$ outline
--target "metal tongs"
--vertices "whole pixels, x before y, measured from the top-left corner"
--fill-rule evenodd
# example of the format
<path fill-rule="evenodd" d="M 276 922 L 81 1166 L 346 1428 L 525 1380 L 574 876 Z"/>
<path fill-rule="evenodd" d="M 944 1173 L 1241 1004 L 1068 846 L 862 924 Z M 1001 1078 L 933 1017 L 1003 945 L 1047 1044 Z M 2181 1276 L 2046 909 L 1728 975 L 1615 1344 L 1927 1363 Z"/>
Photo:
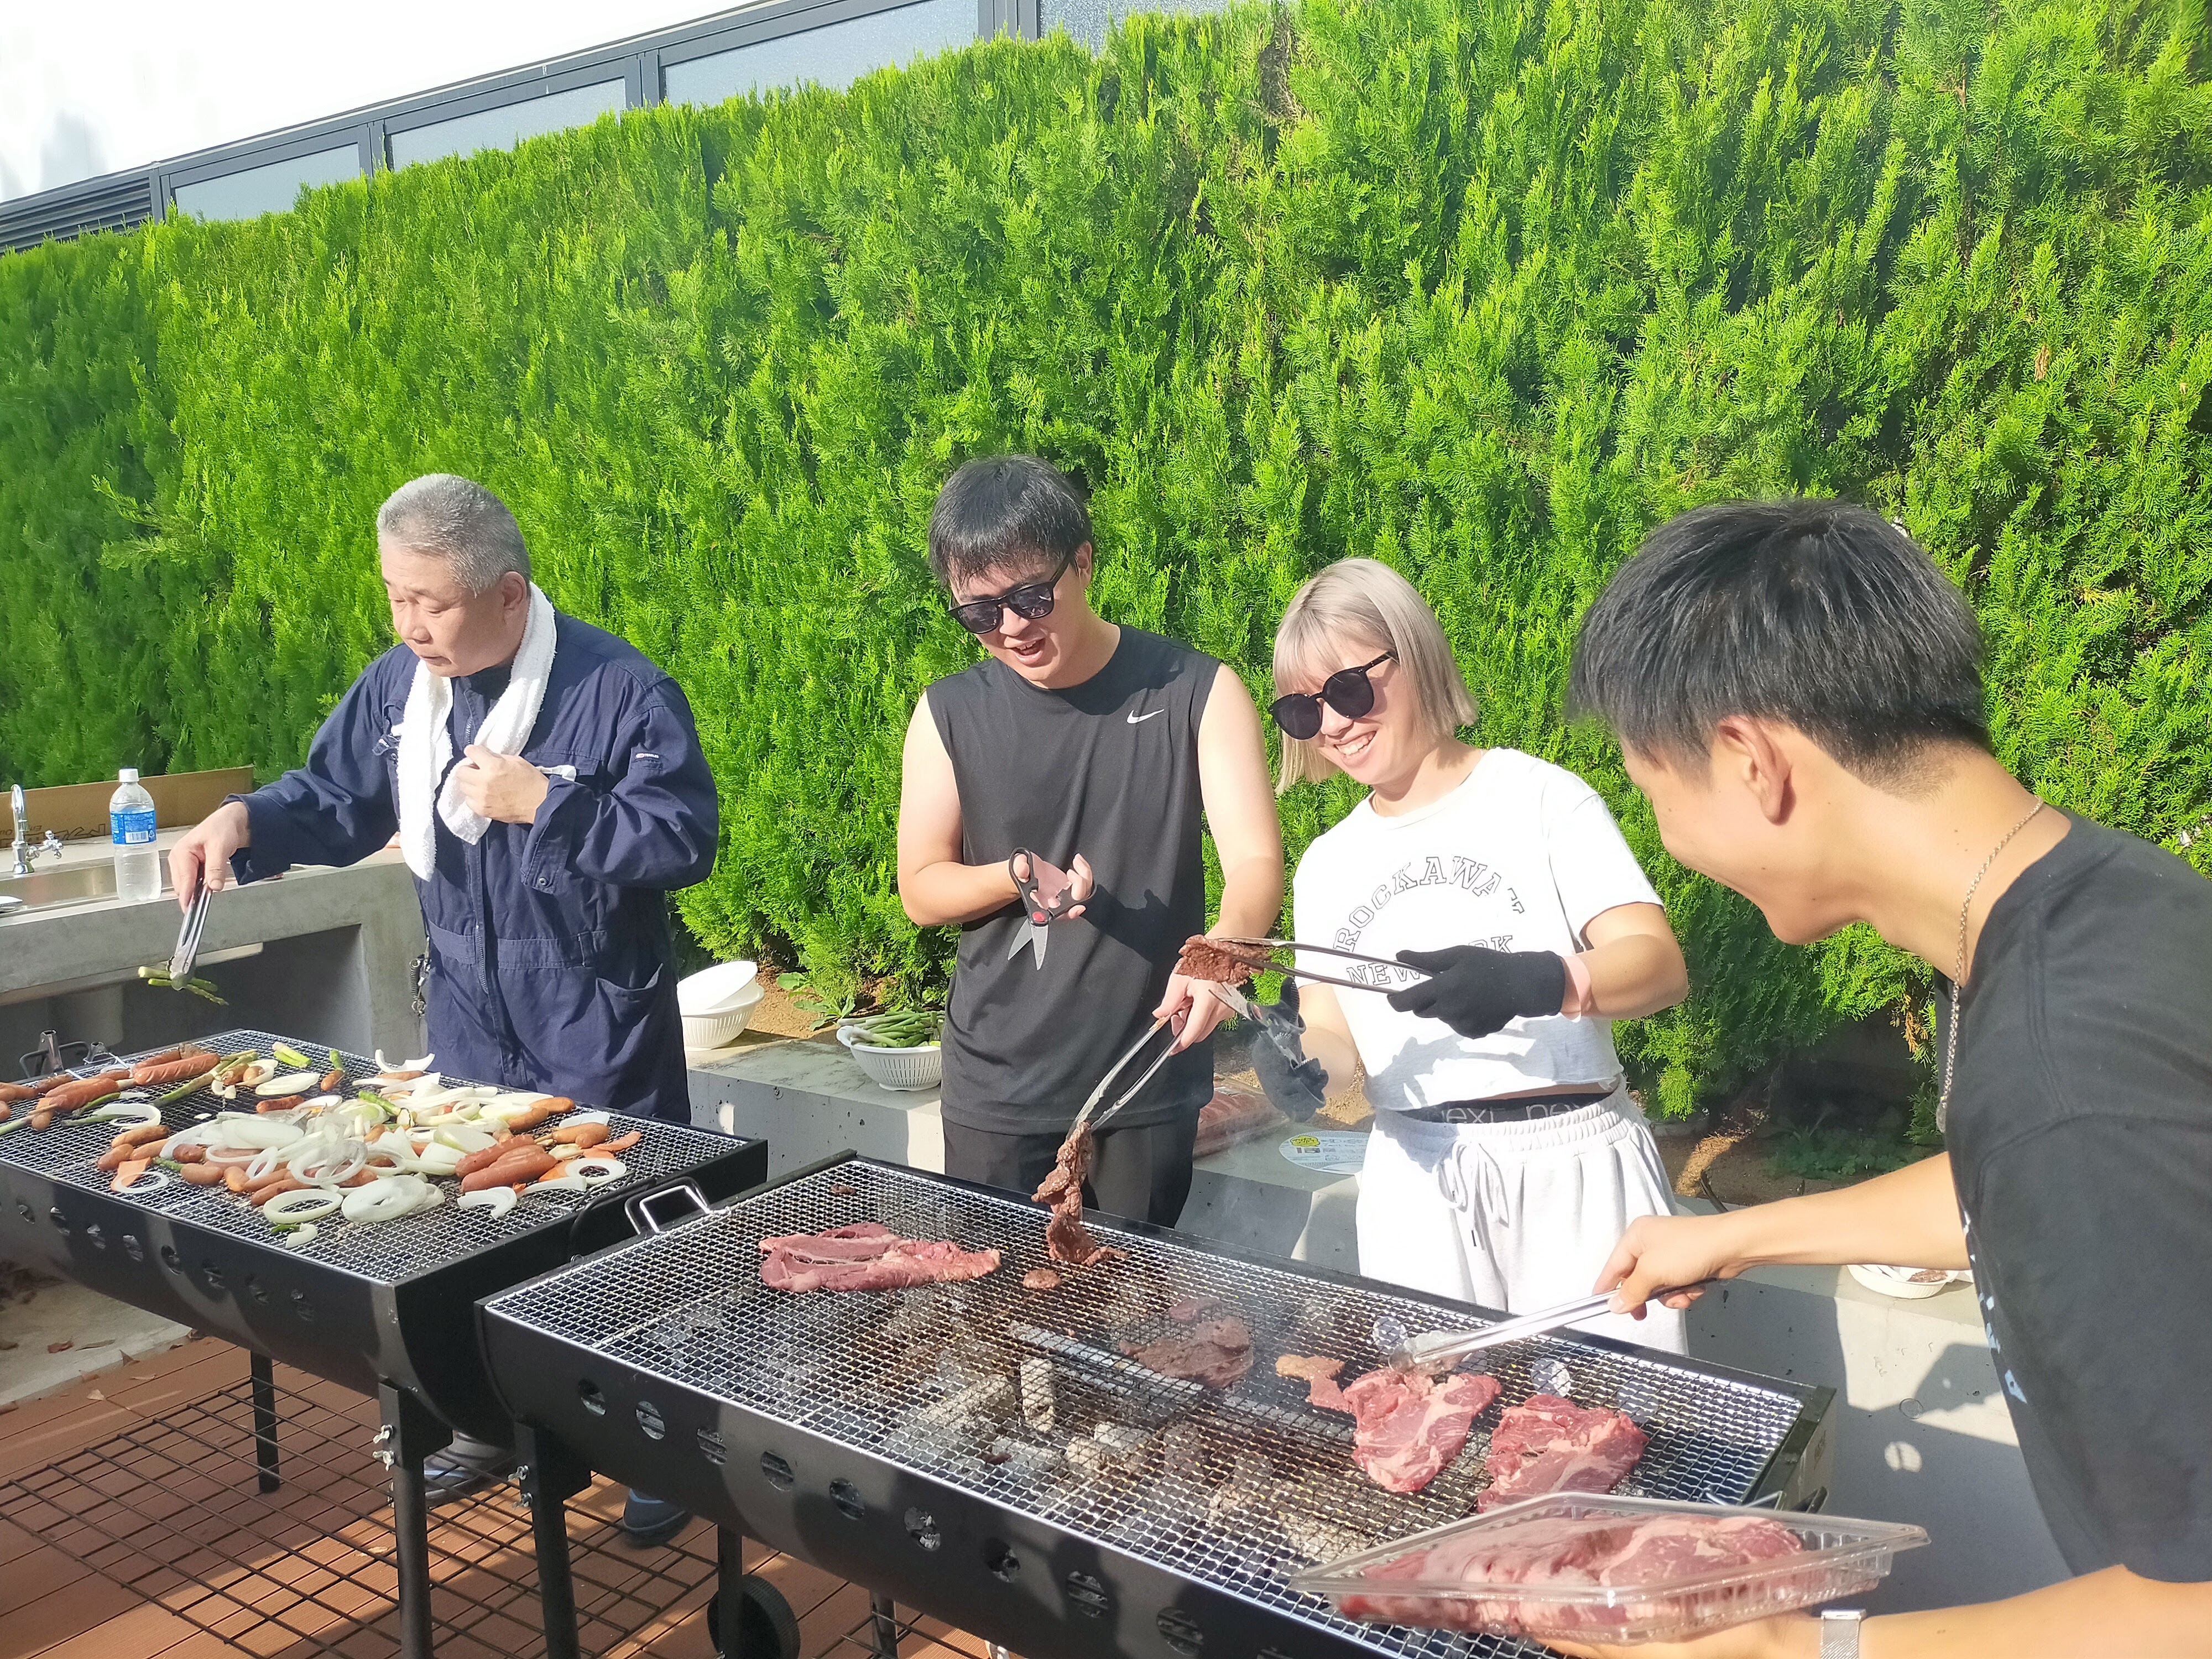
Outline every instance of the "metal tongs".
<path fill-rule="evenodd" d="M 1547 1334 L 1610 1310 L 1612 1293 L 1599 1293 L 1468 1332 L 1429 1332 L 1413 1337 L 1395 1318 L 1386 1316 L 1376 1321 L 1372 1334 L 1388 1367 L 1402 1371 L 1429 1371 L 1446 1367 L 1468 1354 L 1503 1344 Z M 1715 1283 L 1707 1279 L 1698 1284 L 1654 1291 L 1652 1301 Z"/>
<path fill-rule="evenodd" d="M 1156 1019 L 1099 1082 L 1078 1114 L 1068 1133 L 1070 1139 L 1088 1121 L 1095 1130 L 1129 1103 L 1176 1051 L 1171 1041 L 1132 1085 L 1093 1120 L 1092 1114 L 1118 1075 L 1170 1022 L 1164 1018 Z"/>
<path fill-rule="evenodd" d="M 1212 944 L 1267 951 L 1284 951 L 1312 952 L 1334 958 L 1389 969 L 1402 975 L 1411 975 L 1414 981 L 1431 977 L 1427 972 L 1395 959 L 1382 958 L 1327 946 L 1283 939 L 1220 936 L 1208 941 Z M 1291 965 L 1271 963 L 1276 969 L 1291 977 L 1348 988 L 1385 993 L 1397 987 L 1351 981 Z"/>
<path fill-rule="evenodd" d="M 171 988 L 181 991 L 188 988 L 197 961 L 212 891 L 203 872 L 184 916 L 177 943 L 169 963 L 168 977 Z"/>

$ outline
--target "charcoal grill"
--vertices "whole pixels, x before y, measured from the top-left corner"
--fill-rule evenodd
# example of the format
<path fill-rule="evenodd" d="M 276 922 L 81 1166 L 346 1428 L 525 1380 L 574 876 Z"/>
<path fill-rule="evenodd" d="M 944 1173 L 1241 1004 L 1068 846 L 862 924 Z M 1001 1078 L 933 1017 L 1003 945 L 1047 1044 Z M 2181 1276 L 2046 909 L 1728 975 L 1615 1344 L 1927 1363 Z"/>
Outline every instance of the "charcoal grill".
<path fill-rule="evenodd" d="M 276 1486 L 276 1419 L 269 1383 L 271 1358 L 380 1399 L 385 1414 L 379 1455 L 392 1468 L 404 1644 L 410 1659 L 429 1652 L 422 1459 L 447 1443 L 451 1429 L 504 1441 L 511 1427 L 486 1375 L 475 1331 L 474 1301 L 631 1234 L 629 1206 L 681 1183 L 722 1198 L 766 1178 L 766 1143 L 617 1115 L 613 1133 L 639 1129 L 644 1139 L 623 1156 L 629 1173 L 586 1198 L 528 1194 L 501 1218 L 452 1205 L 384 1224 L 326 1225 L 304 1250 L 288 1249 L 267 1218 L 226 1191 L 173 1181 L 143 1193 L 117 1194 L 94 1164 L 113 1139 L 112 1125 L 69 1121 L 0 1135 L 0 1252 L 252 1350 L 261 1428 L 263 1491 Z M 200 1045 L 219 1054 L 284 1042 L 319 1055 L 325 1047 L 250 1029 L 199 1038 Z M 164 1120 L 177 1129 L 239 1104 L 202 1091 L 164 1107 Z M 351 1079 L 372 1076 L 379 1067 L 358 1055 L 337 1054 Z M 537 1505 L 544 1470 L 524 1482 Z M 556 1527 L 560 1500 L 583 1483 L 549 1496 Z"/>
<path fill-rule="evenodd" d="M 1128 1259 L 1067 1274 L 1055 1291 L 1024 1291 L 1022 1273 L 1045 1262 L 1045 1212 L 1000 1192 L 863 1159 L 846 1158 L 491 1297 L 482 1306 L 491 1376 L 514 1418 L 592 1464 L 750 1535 L 1023 1653 L 1289 1659 L 1359 1653 L 1433 1659 L 1538 1651 L 1501 1639 L 1361 1626 L 1285 1587 L 1286 1576 L 1317 1559 L 1455 1519 L 1473 1506 L 1492 1411 L 1479 1421 L 1467 1452 L 1420 1495 L 1400 1497 L 1374 1486 L 1352 1466 L 1350 1419 L 1309 1407 L 1302 1384 L 1272 1373 L 1280 1352 L 1340 1356 L 1348 1376 L 1376 1364 L 1374 1322 L 1387 1314 L 1415 1331 L 1465 1322 L 1458 1304 L 1131 1223 L 1096 1224 Z M 1630 1412 L 1651 1436 L 1645 1458 L 1621 1489 L 1656 1496 L 1815 1507 L 1824 1499 L 1829 1389 L 1765 1378 L 1577 1334 L 1512 1344 L 1484 1356 L 1509 1405 L 1540 1390 Z M 1000 1271 L 973 1283 L 879 1292 L 783 1294 L 760 1283 L 757 1240 L 864 1221 L 1004 1253 Z M 1244 1313 L 1255 1337 L 1253 1372 L 1224 1394 L 1159 1377 L 1120 1356 L 1117 1344 L 1153 1334 L 1170 1302 L 1199 1293 L 1224 1297 Z M 1146 1442 L 1122 1466 L 1079 1474 L 1065 1449 L 1101 1423 Z M 1018 1410 L 1020 1361 L 1042 1358 L 1054 1370 L 1054 1430 L 1036 1433 Z M 995 1392 L 994 1375 L 1015 1384 L 980 1412 L 958 1407 Z"/>

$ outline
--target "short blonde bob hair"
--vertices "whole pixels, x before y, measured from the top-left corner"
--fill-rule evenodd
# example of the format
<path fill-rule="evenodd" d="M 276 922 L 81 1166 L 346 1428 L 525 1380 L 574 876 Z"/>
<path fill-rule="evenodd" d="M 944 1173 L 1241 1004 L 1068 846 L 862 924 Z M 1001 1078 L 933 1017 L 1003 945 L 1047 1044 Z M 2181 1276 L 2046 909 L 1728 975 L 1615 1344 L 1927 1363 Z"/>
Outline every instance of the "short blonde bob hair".
<path fill-rule="evenodd" d="M 1387 565 L 1370 558 L 1349 558 L 1329 566 L 1301 586 L 1290 602 L 1276 635 L 1272 670 L 1279 695 L 1287 682 L 1317 684 L 1337 667 L 1346 646 L 1364 655 L 1391 652 L 1411 693 L 1417 715 L 1428 735 L 1439 741 L 1477 720 L 1477 710 L 1438 619 L 1410 581 Z M 1312 742 L 1282 734 L 1278 794 L 1304 781 L 1322 780 L 1336 769 L 1316 752 Z"/>

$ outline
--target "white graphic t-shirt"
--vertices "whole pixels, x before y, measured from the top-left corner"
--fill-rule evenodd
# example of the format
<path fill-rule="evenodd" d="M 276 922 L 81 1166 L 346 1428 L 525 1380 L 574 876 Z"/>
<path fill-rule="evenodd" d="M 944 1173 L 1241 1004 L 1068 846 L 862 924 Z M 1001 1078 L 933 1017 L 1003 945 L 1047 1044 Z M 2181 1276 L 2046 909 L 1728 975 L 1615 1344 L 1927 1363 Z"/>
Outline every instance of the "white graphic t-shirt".
<path fill-rule="evenodd" d="M 1489 749 L 1454 790 L 1433 804 L 1402 816 L 1381 817 L 1366 800 L 1306 849 L 1293 878 L 1294 927 L 1297 939 L 1389 959 L 1399 951 L 1474 944 L 1504 951 L 1550 951 L 1565 957 L 1588 948 L 1581 929 L 1594 917 L 1620 904 L 1659 902 L 1601 797 L 1576 775 L 1520 750 Z M 1517 1019 L 1480 1042 L 1463 1038 L 1444 1024 L 1393 1010 L 1380 992 L 1335 990 L 1368 1075 L 1367 1098 L 1378 1109 L 1413 1109 L 1559 1086 L 1612 1085 L 1620 1072 L 1607 1019 L 1556 1017 Z M 1390 990 L 1419 978 L 1418 974 L 1307 956 L 1304 966 Z"/>

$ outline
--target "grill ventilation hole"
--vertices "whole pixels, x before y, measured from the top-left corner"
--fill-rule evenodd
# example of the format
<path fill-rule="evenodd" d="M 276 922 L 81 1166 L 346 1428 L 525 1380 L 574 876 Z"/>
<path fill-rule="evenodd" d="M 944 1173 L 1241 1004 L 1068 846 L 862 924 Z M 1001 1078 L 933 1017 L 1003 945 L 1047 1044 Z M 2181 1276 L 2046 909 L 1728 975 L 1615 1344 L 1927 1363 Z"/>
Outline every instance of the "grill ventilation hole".
<path fill-rule="evenodd" d="M 841 1512 L 849 1518 L 858 1520 L 866 1516 L 866 1505 L 857 1487 L 849 1480 L 841 1478 L 832 1481 L 830 1491 L 833 1502 Z"/>
<path fill-rule="evenodd" d="M 1161 1611 L 1157 1617 L 1156 1625 L 1161 1635 L 1170 1648 L 1188 1659 L 1194 1659 L 1201 1652 L 1204 1638 L 1203 1632 L 1188 1614 L 1177 1608 L 1169 1607 Z"/>
<path fill-rule="evenodd" d="M 204 1260 L 201 1265 L 201 1270 L 204 1283 L 210 1291 L 220 1293 L 225 1289 L 225 1279 L 222 1269 L 210 1260 Z"/>
<path fill-rule="evenodd" d="M 760 1459 L 763 1474 L 771 1485 L 780 1490 L 789 1490 L 794 1485 L 795 1478 L 792 1467 L 785 1458 L 773 1451 L 764 1451 Z"/>
<path fill-rule="evenodd" d="M 162 1245 L 159 1250 L 159 1255 L 163 1266 L 170 1271 L 181 1275 L 183 1269 L 181 1259 L 173 1245 Z"/>
<path fill-rule="evenodd" d="M 104 1251 L 106 1247 L 106 1241 L 104 1231 L 98 1223 L 88 1224 L 85 1231 L 86 1240 L 97 1249 Z"/>
<path fill-rule="evenodd" d="M 1112 1601 L 1103 1583 L 1094 1576 L 1079 1571 L 1069 1572 L 1065 1581 L 1067 1596 L 1075 1611 L 1093 1618 L 1103 1618 L 1111 1612 Z"/>
<path fill-rule="evenodd" d="M 697 1444 L 701 1455 L 713 1466 L 720 1467 L 725 1463 L 726 1455 L 725 1443 L 720 1435 L 715 1431 L 702 1428 L 696 1431 Z"/>
<path fill-rule="evenodd" d="M 35 1223 L 35 1213 L 33 1208 L 27 1202 L 18 1200 L 16 1207 L 22 1220 L 27 1223 Z"/>
<path fill-rule="evenodd" d="M 918 1508 L 909 1508 L 903 1517 L 908 1535 L 924 1551 L 935 1551 L 941 1547 L 942 1537 L 938 1525 L 930 1513 Z"/>
<path fill-rule="evenodd" d="M 595 1416 L 605 1416 L 606 1410 L 606 1403 L 604 1395 L 598 1385 L 587 1379 L 579 1381 L 577 1390 L 580 1402 L 588 1413 Z"/>
<path fill-rule="evenodd" d="M 988 1571 L 1006 1583 L 1013 1583 L 1018 1577 L 1021 1564 L 1011 1548 L 1000 1540 L 988 1540 L 986 1547 L 985 1564 Z"/>
<path fill-rule="evenodd" d="M 648 1438 L 658 1441 L 665 1437 L 665 1423 L 659 1408 L 650 1401 L 641 1401 L 635 1409 L 636 1419 L 641 1430 Z"/>
<path fill-rule="evenodd" d="M 269 1299 L 266 1288 L 255 1275 L 249 1274 L 245 1280 L 245 1287 L 257 1303 L 265 1304 Z"/>
<path fill-rule="evenodd" d="M 57 1206 L 49 1209 L 49 1219 L 56 1229 L 66 1236 L 71 1230 L 69 1222 L 60 1209 Z"/>
<path fill-rule="evenodd" d="M 304 1291 L 295 1288 L 290 1293 L 294 1314 L 304 1322 L 312 1322 L 315 1316 L 313 1303 Z"/>
<path fill-rule="evenodd" d="M 123 1239 L 125 1253 L 134 1262 L 143 1262 L 144 1252 L 142 1243 L 136 1236 L 125 1234 Z"/>

